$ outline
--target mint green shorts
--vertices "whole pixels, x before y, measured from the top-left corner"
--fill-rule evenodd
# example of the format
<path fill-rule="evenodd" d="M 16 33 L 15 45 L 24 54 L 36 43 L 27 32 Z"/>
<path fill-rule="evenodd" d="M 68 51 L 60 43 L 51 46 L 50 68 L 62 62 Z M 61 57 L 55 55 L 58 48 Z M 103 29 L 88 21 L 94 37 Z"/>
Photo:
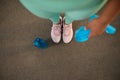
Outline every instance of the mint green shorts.
<path fill-rule="evenodd" d="M 84 0 L 60 0 L 59 4 L 58 1 L 59 0 L 50 0 L 52 1 L 46 0 L 20 0 L 21 3 L 31 12 L 37 16 L 43 18 L 49 19 L 54 23 L 58 23 L 59 21 L 60 14 L 63 13 L 65 14 L 65 18 L 66 24 L 70 24 L 71 23 L 75 20 L 82 20 L 89 17 L 94 14 L 98 12 L 105 4 L 108 1 L 106 0 L 92 0 L 88 1 Z"/>

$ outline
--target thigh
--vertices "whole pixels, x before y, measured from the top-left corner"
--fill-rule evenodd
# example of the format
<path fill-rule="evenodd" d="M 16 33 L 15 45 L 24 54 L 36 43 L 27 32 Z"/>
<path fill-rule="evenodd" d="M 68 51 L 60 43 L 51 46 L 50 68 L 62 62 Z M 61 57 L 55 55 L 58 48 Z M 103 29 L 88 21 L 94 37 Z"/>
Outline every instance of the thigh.
<path fill-rule="evenodd" d="M 37 16 L 42 18 L 46 18 L 51 19 L 49 18 L 54 18 L 54 16 L 59 16 L 61 14 L 58 13 L 50 12 L 42 10 L 39 6 L 33 4 L 33 2 L 28 0 L 20 0 L 20 1 L 23 5 L 25 8 L 26 8 L 32 13 Z"/>
<path fill-rule="evenodd" d="M 93 14 L 93 11 L 92 11 L 88 9 L 89 10 L 82 10 L 69 12 L 65 13 L 65 17 L 68 18 L 70 18 L 74 20 L 82 20 L 86 18 L 87 18 Z"/>
<path fill-rule="evenodd" d="M 66 12 L 65 15 L 65 20 L 67 24 L 69 24 L 76 20 L 82 20 L 89 17 L 90 16 L 90 12 L 86 10 L 78 10 L 80 11 L 76 11 Z"/>

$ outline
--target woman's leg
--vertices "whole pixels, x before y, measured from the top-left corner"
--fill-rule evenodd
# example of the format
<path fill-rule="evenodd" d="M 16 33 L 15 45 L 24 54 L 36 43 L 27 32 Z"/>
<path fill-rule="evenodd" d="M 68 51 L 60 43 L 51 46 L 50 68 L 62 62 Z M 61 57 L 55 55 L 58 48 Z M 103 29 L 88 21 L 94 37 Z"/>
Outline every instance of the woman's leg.
<path fill-rule="evenodd" d="M 63 30 L 63 41 L 66 43 L 68 43 L 72 40 L 73 36 L 72 22 L 76 20 L 81 20 L 85 18 L 85 17 L 89 17 L 88 13 L 89 14 L 86 10 L 84 11 L 74 11 L 65 13 L 65 18 L 64 16 L 65 21 L 64 19 Z"/>
<path fill-rule="evenodd" d="M 38 6 L 32 3 L 34 2 L 27 0 L 20 0 L 20 1 L 23 5 L 25 8 L 26 8 L 32 13 L 37 16 L 41 18 L 49 19 L 54 23 L 58 23 L 59 21 L 60 13 L 47 12 L 47 11 L 42 10 L 38 7 L 36 7 Z"/>
<path fill-rule="evenodd" d="M 73 36 L 72 22 L 75 20 L 72 18 L 74 15 L 70 15 L 70 17 L 68 13 L 65 13 L 63 24 L 63 37 L 62 35 L 64 43 L 68 43 L 72 40 Z"/>
<path fill-rule="evenodd" d="M 33 4 L 28 1 L 30 0 L 26 1 L 28 0 L 20 0 L 23 5 L 31 12 L 35 15 L 41 18 L 43 18 L 51 20 L 53 23 L 51 32 L 51 36 L 52 40 L 56 43 L 60 42 L 61 38 L 61 25 L 60 20 L 61 22 L 60 17 L 60 13 L 49 12 L 42 10 L 38 7 L 34 6 Z"/>

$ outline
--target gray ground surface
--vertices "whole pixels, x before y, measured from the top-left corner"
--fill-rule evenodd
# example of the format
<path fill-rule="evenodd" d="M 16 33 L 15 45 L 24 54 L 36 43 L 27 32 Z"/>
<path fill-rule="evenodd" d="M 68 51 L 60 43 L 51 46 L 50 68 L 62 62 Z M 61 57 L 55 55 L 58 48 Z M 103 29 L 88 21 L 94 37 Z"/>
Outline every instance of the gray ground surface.
<path fill-rule="evenodd" d="M 62 41 L 58 44 L 54 44 L 50 38 L 50 36 L 51 22 L 48 20 L 39 18 L 33 15 L 29 12 L 16 0 L 1 0 L 0 5 L 0 80 L 120 80 L 120 16 L 118 16 L 116 20 L 112 23 L 116 27 L 118 31 L 117 32 L 114 36 L 106 34 L 106 33 L 100 36 L 94 38 L 84 43 L 78 43 L 73 39 L 71 43 L 69 44 L 64 44 Z M 38 49 L 33 46 L 33 40 L 37 37 L 41 37 L 46 40 L 47 40 L 50 46 L 47 50 L 42 50 Z M 73 23 L 74 30 L 75 30 L 81 25 L 86 24 L 86 22 L 80 22 L 78 21 Z"/>

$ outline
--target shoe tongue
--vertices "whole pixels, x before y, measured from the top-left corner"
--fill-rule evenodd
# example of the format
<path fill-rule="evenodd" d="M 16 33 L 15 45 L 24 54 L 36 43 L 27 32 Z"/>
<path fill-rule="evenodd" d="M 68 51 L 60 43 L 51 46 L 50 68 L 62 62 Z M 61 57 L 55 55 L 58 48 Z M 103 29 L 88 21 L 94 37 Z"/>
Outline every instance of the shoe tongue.
<path fill-rule="evenodd" d="M 71 26 L 67 25 L 66 24 L 65 29 L 69 29 L 70 27 Z"/>
<path fill-rule="evenodd" d="M 57 34 L 59 34 L 59 31 L 57 30 L 54 32 Z"/>
<path fill-rule="evenodd" d="M 64 34 L 67 35 L 71 34 L 70 33 L 70 31 L 69 30 L 65 30 Z"/>

